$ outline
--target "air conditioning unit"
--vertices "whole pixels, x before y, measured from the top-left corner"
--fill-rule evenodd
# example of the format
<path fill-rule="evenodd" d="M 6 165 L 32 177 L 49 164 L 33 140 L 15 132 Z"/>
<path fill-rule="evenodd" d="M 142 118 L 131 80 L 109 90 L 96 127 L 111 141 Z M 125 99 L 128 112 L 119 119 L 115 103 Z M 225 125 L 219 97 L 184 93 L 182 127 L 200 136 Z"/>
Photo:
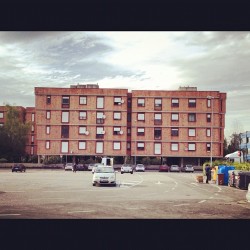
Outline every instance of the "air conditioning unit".
<path fill-rule="evenodd" d="M 89 131 L 85 131 L 85 135 L 89 135 Z"/>
<path fill-rule="evenodd" d="M 122 105 L 124 102 L 123 98 L 121 101 Z"/>
<path fill-rule="evenodd" d="M 120 132 L 121 136 L 123 133 L 122 129 Z"/>
<path fill-rule="evenodd" d="M 106 117 L 104 114 L 102 118 L 105 119 Z"/>

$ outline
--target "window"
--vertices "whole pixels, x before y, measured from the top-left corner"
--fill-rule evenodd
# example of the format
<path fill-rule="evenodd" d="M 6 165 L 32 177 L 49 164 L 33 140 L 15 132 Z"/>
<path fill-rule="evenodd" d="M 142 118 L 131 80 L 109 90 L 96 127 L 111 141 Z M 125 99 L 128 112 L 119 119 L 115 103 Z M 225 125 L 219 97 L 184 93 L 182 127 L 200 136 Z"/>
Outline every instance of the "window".
<path fill-rule="evenodd" d="M 130 137 L 131 133 L 131 128 L 127 128 L 127 135 L 129 135 Z"/>
<path fill-rule="evenodd" d="M 161 143 L 155 143 L 154 146 L 154 154 L 158 155 L 161 154 Z"/>
<path fill-rule="evenodd" d="M 211 137 L 211 130 L 212 129 L 208 128 L 206 130 L 206 135 L 207 137 Z"/>
<path fill-rule="evenodd" d="M 138 142 L 137 145 L 137 150 L 144 150 L 145 145 L 144 142 Z"/>
<path fill-rule="evenodd" d="M 31 132 L 34 132 L 34 125 L 32 125 L 31 128 Z"/>
<path fill-rule="evenodd" d="M 32 122 L 36 121 L 35 120 L 35 114 L 33 113 L 32 112 L 31 117 Z"/>
<path fill-rule="evenodd" d="M 171 128 L 171 136 L 179 136 L 179 129 L 177 128 Z"/>
<path fill-rule="evenodd" d="M 162 129 L 160 128 L 154 128 L 154 139 L 159 140 L 161 139 L 162 135 Z"/>
<path fill-rule="evenodd" d="M 0 123 L 0 127 L 3 127 L 5 125 L 2 123 Z"/>
<path fill-rule="evenodd" d="M 104 112 L 97 112 L 96 115 L 96 123 L 99 124 L 103 124 L 104 123 L 104 119 L 105 117 Z"/>
<path fill-rule="evenodd" d="M 194 143 L 188 143 L 188 150 L 191 151 L 195 151 L 196 149 L 196 144 Z"/>
<path fill-rule="evenodd" d="M 128 140 L 127 145 L 127 150 L 131 150 L 131 144 Z"/>
<path fill-rule="evenodd" d="M 50 119 L 51 117 L 51 112 L 50 111 L 46 111 L 46 119 Z"/>
<path fill-rule="evenodd" d="M 207 114 L 207 122 L 211 122 L 211 114 Z"/>
<path fill-rule="evenodd" d="M 137 135 L 140 136 L 144 136 L 145 134 L 145 128 L 137 128 Z"/>
<path fill-rule="evenodd" d="M 31 155 L 34 155 L 34 146 L 31 146 Z"/>
<path fill-rule="evenodd" d="M 69 138 L 69 126 L 67 125 L 62 125 L 61 128 L 61 138 Z"/>
<path fill-rule="evenodd" d="M 171 120 L 174 121 L 178 121 L 179 119 L 179 114 L 177 113 L 172 113 L 171 116 Z"/>
<path fill-rule="evenodd" d="M 171 106 L 174 107 L 179 107 L 179 99 L 177 98 L 173 98 L 171 101 Z"/>
<path fill-rule="evenodd" d="M 179 150 L 178 145 L 178 143 L 171 143 L 171 151 L 178 151 Z"/>
<path fill-rule="evenodd" d="M 70 104 L 70 97 L 68 96 L 62 96 L 62 108 L 69 108 Z"/>
<path fill-rule="evenodd" d="M 0 119 L 4 118 L 4 112 L 0 112 Z"/>
<path fill-rule="evenodd" d="M 69 121 L 69 111 L 62 111 L 62 123 L 68 123 Z"/>
<path fill-rule="evenodd" d="M 79 99 L 79 104 L 82 105 L 87 105 L 87 97 L 85 96 L 80 96 Z"/>
<path fill-rule="evenodd" d="M 114 112 L 113 117 L 114 120 L 121 120 L 121 112 Z"/>
<path fill-rule="evenodd" d="M 161 125 L 162 123 L 162 114 L 160 113 L 155 113 L 154 116 L 154 125 Z"/>
<path fill-rule="evenodd" d="M 211 145 L 212 144 L 208 143 L 206 145 L 206 151 L 209 152 L 211 151 Z"/>
<path fill-rule="evenodd" d="M 86 127 L 87 126 L 79 126 L 79 134 L 85 134 L 87 130 Z"/>
<path fill-rule="evenodd" d="M 47 125 L 46 128 L 46 134 L 50 134 L 50 125 Z"/>
<path fill-rule="evenodd" d="M 127 122 L 131 122 L 131 113 L 127 113 Z"/>
<path fill-rule="evenodd" d="M 32 135 L 31 138 L 31 142 L 34 142 L 34 135 Z"/>
<path fill-rule="evenodd" d="M 83 120 L 87 119 L 87 111 L 79 111 L 79 120 Z"/>
<path fill-rule="evenodd" d="M 50 141 L 47 140 L 46 143 L 46 147 L 45 145 L 46 149 L 50 149 Z"/>
<path fill-rule="evenodd" d="M 120 97 L 114 97 L 114 105 L 121 105 L 122 103 L 122 98 Z"/>
<path fill-rule="evenodd" d="M 105 130 L 104 132 L 104 127 L 97 127 L 96 130 L 96 137 L 97 139 L 101 139 L 104 138 Z"/>
<path fill-rule="evenodd" d="M 188 115 L 188 121 L 191 122 L 196 122 L 196 114 L 192 113 L 191 113 L 189 114 Z"/>
<path fill-rule="evenodd" d="M 113 149 L 116 150 L 120 150 L 121 148 L 121 142 L 113 142 Z"/>
<path fill-rule="evenodd" d="M 68 141 L 62 141 L 61 144 L 61 152 L 64 153 L 68 153 L 68 149 L 69 143 Z"/>
<path fill-rule="evenodd" d="M 144 107 L 145 105 L 145 98 L 138 98 L 137 101 L 137 106 L 140 107 Z"/>
<path fill-rule="evenodd" d="M 196 107 L 196 99 L 189 99 L 188 102 L 188 107 Z"/>
<path fill-rule="evenodd" d="M 104 97 L 97 97 L 97 108 L 104 108 Z"/>
<path fill-rule="evenodd" d="M 162 99 L 160 98 L 155 98 L 154 101 L 154 109 L 157 110 L 161 110 L 162 108 Z"/>
<path fill-rule="evenodd" d="M 211 106 L 211 99 L 207 99 L 207 107 L 210 108 Z"/>
<path fill-rule="evenodd" d="M 51 97 L 52 96 L 48 95 L 46 97 L 46 104 L 51 104 Z"/>
<path fill-rule="evenodd" d="M 121 127 L 113 127 L 113 135 L 120 135 L 121 133 L 120 134 L 121 130 Z"/>
<path fill-rule="evenodd" d="M 196 130 L 193 128 L 189 128 L 188 131 L 188 136 L 192 137 L 196 135 Z"/>
<path fill-rule="evenodd" d="M 137 116 L 137 120 L 140 121 L 145 121 L 145 113 L 138 113 Z"/>
<path fill-rule="evenodd" d="M 86 148 L 86 141 L 79 141 L 78 144 L 78 149 L 81 150 L 85 150 Z"/>
<path fill-rule="evenodd" d="M 98 142 L 97 140 L 96 145 L 96 153 L 103 153 L 103 149 L 104 143 L 102 142 Z"/>

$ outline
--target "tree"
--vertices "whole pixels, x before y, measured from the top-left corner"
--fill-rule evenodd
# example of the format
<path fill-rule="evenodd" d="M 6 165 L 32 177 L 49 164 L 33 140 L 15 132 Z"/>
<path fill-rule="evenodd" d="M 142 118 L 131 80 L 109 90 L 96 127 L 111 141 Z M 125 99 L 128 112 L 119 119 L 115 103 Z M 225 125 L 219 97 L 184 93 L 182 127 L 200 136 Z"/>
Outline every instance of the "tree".
<path fill-rule="evenodd" d="M 17 108 L 9 105 L 6 105 L 6 120 L 5 125 L 1 127 L 0 132 L 0 156 L 5 158 L 9 160 L 10 161 L 20 161 L 21 157 L 26 154 L 25 153 L 25 148 L 28 137 L 28 131 L 29 133 L 31 127 L 31 123 L 26 123 L 25 125 L 21 119 L 20 120 L 21 115 Z"/>
<path fill-rule="evenodd" d="M 236 151 L 240 149 L 239 144 L 240 146 L 240 135 L 236 133 L 234 133 L 230 136 L 230 140 L 231 139 L 229 144 L 228 147 L 228 153 L 231 153 Z"/>

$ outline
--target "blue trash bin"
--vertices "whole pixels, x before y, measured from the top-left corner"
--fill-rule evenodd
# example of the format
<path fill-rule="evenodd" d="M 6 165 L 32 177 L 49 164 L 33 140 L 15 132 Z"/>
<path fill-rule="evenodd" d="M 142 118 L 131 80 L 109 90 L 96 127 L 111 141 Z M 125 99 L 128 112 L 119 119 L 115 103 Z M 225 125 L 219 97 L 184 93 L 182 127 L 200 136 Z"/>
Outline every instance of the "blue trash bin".
<path fill-rule="evenodd" d="M 229 176 L 228 171 L 231 170 L 235 170 L 235 167 L 234 166 L 230 166 L 220 165 L 218 168 L 218 173 L 220 174 L 224 174 L 224 179 L 223 183 L 224 185 L 228 185 L 228 174 Z"/>

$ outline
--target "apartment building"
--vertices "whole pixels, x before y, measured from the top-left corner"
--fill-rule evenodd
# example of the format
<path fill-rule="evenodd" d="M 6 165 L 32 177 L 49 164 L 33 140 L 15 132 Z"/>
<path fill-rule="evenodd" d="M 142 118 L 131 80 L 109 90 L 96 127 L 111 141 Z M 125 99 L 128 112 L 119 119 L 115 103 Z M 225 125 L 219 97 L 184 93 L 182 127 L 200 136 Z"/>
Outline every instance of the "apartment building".
<path fill-rule="evenodd" d="M 25 115 L 25 120 L 33 122 L 26 148 L 27 154 L 38 155 L 38 163 L 42 158 L 54 155 L 63 157 L 69 160 L 77 160 L 84 156 L 131 156 L 134 162 L 138 162 L 138 157 L 158 157 L 169 165 L 174 164 L 184 165 L 189 164 L 200 166 L 211 157 L 216 158 L 223 158 L 223 151 L 226 105 L 226 94 L 218 91 L 198 91 L 196 87 L 181 87 L 177 90 L 166 91 L 144 90 L 134 90 L 130 92 L 126 89 L 99 88 L 98 84 L 88 85 L 81 85 L 77 84 L 66 88 L 53 88 L 35 87 L 35 107 L 21 108 Z M 4 107 L 0 108 L 0 125 L 4 124 L 5 114 Z"/>
<path fill-rule="evenodd" d="M 175 164 L 183 165 L 187 164 L 200 165 L 211 157 L 218 158 L 223 157 L 224 130 L 225 126 L 226 98 L 226 94 L 215 91 L 199 91 L 194 87 L 184 87 L 174 91 L 132 90 L 132 110 L 131 125 L 132 129 L 131 133 L 131 156 L 150 156 L 161 157 L 168 165 Z"/>

